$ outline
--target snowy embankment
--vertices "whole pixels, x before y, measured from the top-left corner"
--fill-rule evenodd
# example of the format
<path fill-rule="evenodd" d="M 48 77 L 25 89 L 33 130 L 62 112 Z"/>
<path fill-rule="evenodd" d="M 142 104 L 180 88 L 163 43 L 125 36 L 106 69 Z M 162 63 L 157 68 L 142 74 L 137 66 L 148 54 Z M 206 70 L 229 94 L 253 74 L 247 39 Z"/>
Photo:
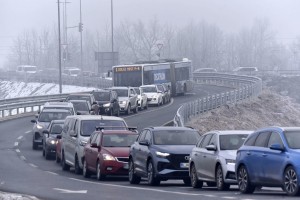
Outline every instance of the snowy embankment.
<path fill-rule="evenodd" d="M 5 99 L 21 97 L 30 96 L 44 95 L 55 94 L 59 94 L 59 86 L 58 84 L 48 83 L 28 83 L 20 82 L 0 81 L 0 99 Z M 90 91 L 97 88 L 89 87 L 81 87 L 77 86 L 63 85 L 62 88 L 62 93 L 68 93 L 79 92 Z"/>

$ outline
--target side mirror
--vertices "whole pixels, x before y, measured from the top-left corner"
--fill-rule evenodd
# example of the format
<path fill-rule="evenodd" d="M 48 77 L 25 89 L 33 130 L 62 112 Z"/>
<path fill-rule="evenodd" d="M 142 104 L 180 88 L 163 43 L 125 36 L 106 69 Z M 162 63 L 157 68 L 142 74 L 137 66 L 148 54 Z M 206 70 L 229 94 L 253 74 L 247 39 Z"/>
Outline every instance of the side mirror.
<path fill-rule="evenodd" d="M 61 139 L 62 137 L 62 135 L 57 135 L 56 137 L 57 139 Z"/>
<path fill-rule="evenodd" d="M 140 145 L 149 146 L 151 144 L 146 140 L 141 141 L 139 143 Z"/>
<path fill-rule="evenodd" d="M 78 136 L 77 135 L 74 130 L 71 130 L 70 132 L 70 136 L 74 137 Z"/>
<path fill-rule="evenodd" d="M 36 123 L 38 121 L 35 120 L 31 120 L 31 123 Z"/>
<path fill-rule="evenodd" d="M 217 149 L 215 145 L 209 145 L 205 147 L 208 151 L 216 151 Z"/>
<path fill-rule="evenodd" d="M 270 149 L 275 150 L 284 151 L 284 147 L 281 145 L 277 143 L 276 144 L 272 144 L 270 147 Z"/>

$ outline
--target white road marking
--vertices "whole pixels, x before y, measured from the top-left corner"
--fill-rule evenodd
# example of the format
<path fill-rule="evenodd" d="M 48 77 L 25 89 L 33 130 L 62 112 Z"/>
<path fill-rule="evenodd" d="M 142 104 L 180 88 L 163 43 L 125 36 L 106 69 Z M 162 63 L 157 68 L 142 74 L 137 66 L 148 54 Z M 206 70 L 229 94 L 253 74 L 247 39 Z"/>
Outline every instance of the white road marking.
<path fill-rule="evenodd" d="M 164 193 L 176 194 L 192 196 L 198 196 L 217 197 L 213 195 L 206 195 L 194 193 L 177 192 L 173 191 L 169 191 L 158 189 L 149 188 L 139 187 L 126 186 L 122 185 L 108 184 L 94 182 L 82 180 L 73 178 L 69 178 L 69 179 L 82 182 L 94 184 L 107 186 L 114 187 L 124 188 L 131 189 L 141 190 L 152 191 Z"/>
<path fill-rule="evenodd" d="M 57 175 L 59 174 L 49 171 L 44 171 L 46 172 L 53 175 Z"/>
<path fill-rule="evenodd" d="M 210 197 L 217 197 L 214 195 L 205 195 L 203 196 Z"/>
<path fill-rule="evenodd" d="M 223 197 L 221 198 L 228 199 L 237 199 L 234 197 Z"/>
<path fill-rule="evenodd" d="M 14 150 L 18 153 L 20 153 L 20 150 L 18 149 Z"/>
<path fill-rule="evenodd" d="M 25 134 L 27 134 L 31 132 L 32 131 L 26 131 Z"/>
<path fill-rule="evenodd" d="M 62 193 L 70 193 L 79 194 L 83 194 L 87 193 L 87 190 L 73 190 L 63 189 L 57 188 L 53 188 L 53 190 L 56 190 L 61 192 Z"/>
<path fill-rule="evenodd" d="M 27 159 L 23 156 L 21 156 L 19 157 L 23 160 L 25 160 Z"/>
<path fill-rule="evenodd" d="M 22 136 L 20 136 L 16 139 L 20 140 L 24 137 Z"/>
<path fill-rule="evenodd" d="M 35 168 L 39 167 L 31 163 L 29 165 Z"/>

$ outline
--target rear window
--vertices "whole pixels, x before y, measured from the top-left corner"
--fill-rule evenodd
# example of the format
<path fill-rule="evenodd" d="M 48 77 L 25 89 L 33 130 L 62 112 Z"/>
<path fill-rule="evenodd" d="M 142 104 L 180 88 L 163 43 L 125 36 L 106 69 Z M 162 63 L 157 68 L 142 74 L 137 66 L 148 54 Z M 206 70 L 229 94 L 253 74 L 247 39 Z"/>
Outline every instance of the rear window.
<path fill-rule="evenodd" d="M 154 144 L 159 145 L 195 145 L 199 139 L 200 137 L 199 133 L 195 131 L 181 130 L 163 130 L 159 131 L 155 131 L 153 132 L 154 138 Z"/>
<path fill-rule="evenodd" d="M 105 127 L 105 130 L 127 130 L 127 128 L 125 122 L 120 120 L 83 120 L 81 123 L 81 129 L 80 134 L 83 136 L 90 136 L 96 129 L 96 127 Z"/>

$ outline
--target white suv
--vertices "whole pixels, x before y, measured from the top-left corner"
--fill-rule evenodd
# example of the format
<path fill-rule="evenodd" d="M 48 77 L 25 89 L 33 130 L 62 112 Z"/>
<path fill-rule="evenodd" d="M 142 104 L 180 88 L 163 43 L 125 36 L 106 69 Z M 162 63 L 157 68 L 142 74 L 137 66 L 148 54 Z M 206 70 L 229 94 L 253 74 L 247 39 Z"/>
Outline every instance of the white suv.
<path fill-rule="evenodd" d="M 118 117 L 97 115 L 76 115 L 72 116 L 68 116 L 65 121 L 61 135 L 61 152 L 59 152 L 61 155 L 61 162 L 63 170 L 68 170 L 74 166 L 76 174 L 81 174 L 83 166 L 82 159 L 83 155 L 84 147 L 88 140 L 90 136 L 96 129 L 96 127 L 105 127 L 109 130 L 127 130 L 127 125 L 124 119 Z"/>
<path fill-rule="evenodd" d="M 120 107 L 120 112 L 125 112 L 128 116 L 132 111 L 135 113 L 139 112 L 138 111 L 138 95 L 133 87 L 112 87 L 108 89 L 115 91 L 118 95 L 118 99 Z"/>
<path fill-rule="evenodd" d="M 147 95 L 148 100 L 148 104 L 156 105 L 158 106 L 163 104 L 163 94 L 161 90 L 159 89 L 157 85 L 145 85 L 141 86 L 141 87 L 146 95 Z"/>

